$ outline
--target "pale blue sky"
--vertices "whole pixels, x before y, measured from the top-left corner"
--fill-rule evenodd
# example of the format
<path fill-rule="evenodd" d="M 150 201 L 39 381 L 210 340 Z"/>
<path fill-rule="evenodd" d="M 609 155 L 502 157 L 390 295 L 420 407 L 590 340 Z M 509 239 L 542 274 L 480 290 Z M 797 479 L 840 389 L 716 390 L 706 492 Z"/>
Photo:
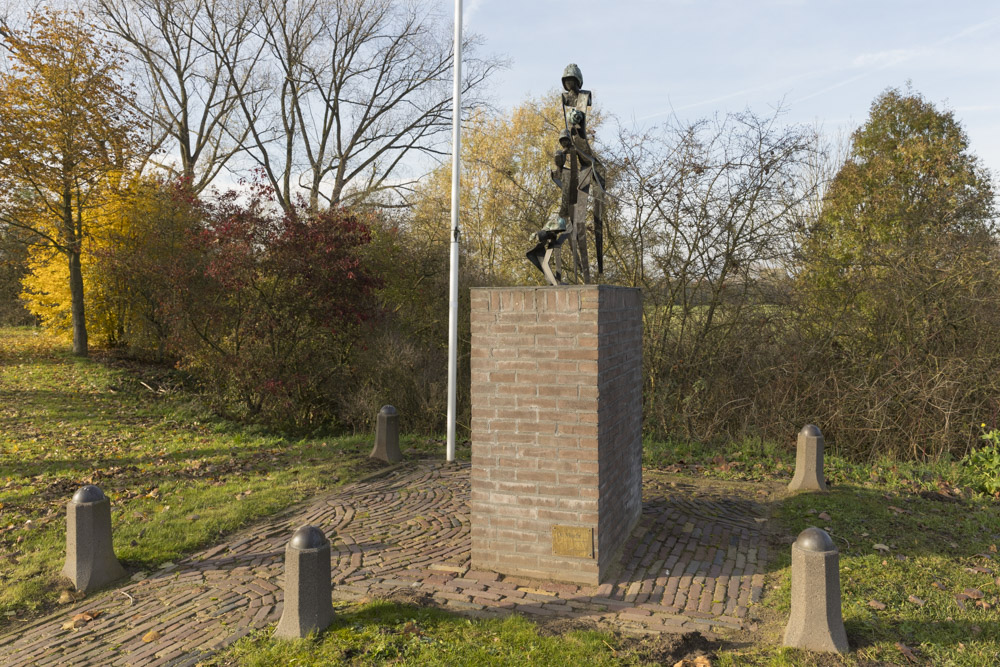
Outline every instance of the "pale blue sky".
<path fill-rule="evenodd" d="M 586 87 L 594 90 L 595 104 L 625 121 L 648 125 L 665 119 L 672 111 L 685 120 L 747 108 L 766 114 L 781 102 L 787 122 L 818 123 L 828 134 L 852 130 L 865 119 L 874 96 L 889 86 L 904 86 L 906 82 L 940 107 L 952 109 L 969 134 L 972 149 L 995 174 L 1000 176 L 1000 2 L 983 0 L 926 1 L 922 0 L 629 0 L 599 2 L 595 0 L 464 0 L 466 29 L 486 37 L 485 51 L 508 55 L 513 65 L 493 80 L 493 100 L 504 108 L 558 87 L 562 69 L 570 61 L 581 65 Z M 444 13 L 453 13 L 454 0 L 436 0 Z"/>

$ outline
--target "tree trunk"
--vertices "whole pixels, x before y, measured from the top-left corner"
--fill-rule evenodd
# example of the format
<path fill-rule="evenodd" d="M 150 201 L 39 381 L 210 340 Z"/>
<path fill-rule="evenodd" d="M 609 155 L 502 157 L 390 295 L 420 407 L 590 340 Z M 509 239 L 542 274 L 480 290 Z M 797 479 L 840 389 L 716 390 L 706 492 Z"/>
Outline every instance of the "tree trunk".
<path fill-rule="evenodd" d="M 62 200 L 64 232 L 66 236 L 66 250 L 68 258 L 71 302 L 71 323 L 73 335 L 73 355 L 85 357 L 89 354 L 84 305 L 84 289 L 81 262 L 82 234 L 78 233 L 73 218 L 72 186 L 67 179 L 63 186 Z M 70 170 L 64 166 L 64 173 Z"/>
<path fill-rule="evenodd" d="M 82 357 L 88 356 L 88 339 L 85 321 L 84 298 L 84 288 L 82 274 L 80 252 L 75 248 L 69 252 L 69 260 L 73 345 L 73 354 Z"/>

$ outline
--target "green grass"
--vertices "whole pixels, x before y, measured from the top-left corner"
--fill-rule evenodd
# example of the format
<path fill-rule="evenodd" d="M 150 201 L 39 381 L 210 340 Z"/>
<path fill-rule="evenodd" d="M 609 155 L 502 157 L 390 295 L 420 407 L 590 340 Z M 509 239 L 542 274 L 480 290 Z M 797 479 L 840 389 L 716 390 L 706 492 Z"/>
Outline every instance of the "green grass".
<path fill-rule="evenodd" d="M 958 462 L 897 462 L 881 458 L 867 464 L 847 461 L 832 446 L 826 457 L 825 472 L 832 489 L 826 493 L 801 493 L 788 496 L 775 506 L 771 524 L 776 550 L 770 568 L 770 587 L 756 613 L 762 618 L 760 631 L 749 646 L 725 649 L 718 654 L 718 665 L 908 664 L 897 642 L 911 649 L 923 665 L 1000 665 L 1000 502 L 967 486 L 969 475 Z M 842 658 L 817 656 L 779 647 L 790 606 L 790 545 L 799 532 L 814 524 L 830 532 L 840 550 L 842 609 L 852 653 Z M 709 446 L 693 443 L 646 442 L 644 465 L 699 477 L 787 482 L 794 471 L 794 451 L 790 442 L 785 446 L 753 440 Z M 980 591 L 984 607 L 974 599 L 963 600 L 964 610 L 955 599 L 967 589 Z M 886 605 L 883 611 L 868 605 L 872 601 Z M 908 599 L 911 595 L 925 602 L 922 607 Z M 884 544 L 888 551 L 874 549 Z"/>
<path fill-rule="evenodd" d="M 375 601 L 356 607 L 338 607 L 334 623 L 320 636 L 291 642 L 270 640 L 268 631 L 258 632 L 242 640 L 211 664 L 237 664 L 256 667 L 271 665 L 379 665 L 389 663 L 399 665 L 538 665 L 575 667 L 579 665 L 631 665 L 652 664 L 649 656 L 637 642 L 594 631 L 574 631 L 552 636 L 543 635 L 536 624 L 517 616 L 499 620 L 468 619 L 434 609 L 413 607 L 384 601 Z"/>
<path fill-rule="evenodd" d="M 371 446 L 370 436 L 290 439 L 215 418 L 181 387 L 176 374 L 167 369 L 102 361 L 73 358 L 63 344 L 34 328 L 0 328 L 0 563 L 0 629 L 53 607 L 65 582 L 58 577 L 65 554 L 65 506 L 76 489 L 89 482 L 100 486 L 111 500 L 115 552 L 129 569 L 151 569 L 218 540 L 226 533 L 378 467 L 367 459 Z M 405 438 L 401 447 L 440 455 L 444 447 L 424 438 Z"/>

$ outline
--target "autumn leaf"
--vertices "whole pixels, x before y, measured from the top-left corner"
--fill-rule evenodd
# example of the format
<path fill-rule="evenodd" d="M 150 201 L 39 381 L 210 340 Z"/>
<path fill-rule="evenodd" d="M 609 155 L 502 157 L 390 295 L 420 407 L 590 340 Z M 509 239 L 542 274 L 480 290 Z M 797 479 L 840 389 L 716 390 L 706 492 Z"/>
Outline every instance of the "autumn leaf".
<path fill-rule="evenodd" d="M 72 630 L 82 627 L 99 616 L 100 614 L 99 610 L 94 612 L 79 613 L 73 616 L 70 620 L 63 623 L 61 627 L 65 630 Z"/>
<path fill-rule="evenodd" d="M 898 650 L 911 662 L 915 663 L 919 663 L 919 659 L 917 657 L 912 651 L 911 649 L 901 642 L 897 642 L 895 645 Z"/>
<path fill-rule="evenodd" d="M 914 595 L 910 595 L 908 598 L 908 601 L 918 606 L 918 607 L 922 607 L 926 604 L 924 600 Z"/>
<path fill-rule="evenodd" d="M 825 521 L 832 521 L 832 517 L 826 512 L 821 512 L 823 513 L 818 514 L 818 518 Z"/>
<path fill-rule="evenodd" d="M 879 601 L 875 600 L 871 600 L 868 602 L 868 606 L 879 611 L 882 611 L 886 609 L 886 605 Z"/>
<path fill-rule="evenodd" d="M 142 641 L 146 643 L 150 643 L 159 640 L 162 636 L 160 632 L 156 630 L 151 630 L 142 637 Z"/>
<path fill-rule="evenodd" d="M 886 545 L 878 543 L 873 546 L 874 549 L 881 552 L 889 552 L 890 548 Z"/>

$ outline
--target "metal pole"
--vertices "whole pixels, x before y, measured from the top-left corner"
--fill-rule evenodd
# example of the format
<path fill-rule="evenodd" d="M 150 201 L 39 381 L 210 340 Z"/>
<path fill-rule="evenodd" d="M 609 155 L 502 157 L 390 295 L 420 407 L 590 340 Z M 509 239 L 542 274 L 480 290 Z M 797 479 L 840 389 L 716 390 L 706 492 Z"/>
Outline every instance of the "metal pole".
<path fill-rule="evenodd" d="M 461 82 L 462 0 L 455 0 L 454 51 L 453 121 L 452 136 L 452 150 L 451 228 L 450 261 L 448 389 L 446 457 L 449 462 L 455 461 L 457 383 L 458 313 L 458 288 L 460 180 Z"/>

